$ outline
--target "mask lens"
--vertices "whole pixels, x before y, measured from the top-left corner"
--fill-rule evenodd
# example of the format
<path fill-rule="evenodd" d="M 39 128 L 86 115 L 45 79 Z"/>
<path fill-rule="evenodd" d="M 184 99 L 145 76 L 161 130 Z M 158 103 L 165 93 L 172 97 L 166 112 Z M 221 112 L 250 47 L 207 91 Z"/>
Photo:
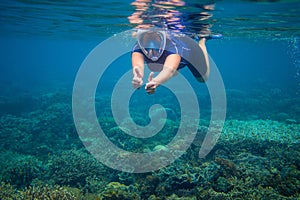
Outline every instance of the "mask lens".
<path fill-rule="evenodd" d="M 145 52 L 144 52 L 147 57 L 154 61 L 158 60 L 162 53 L 162 51 L 158 49 L 150 48 L 145 48 Z"/>

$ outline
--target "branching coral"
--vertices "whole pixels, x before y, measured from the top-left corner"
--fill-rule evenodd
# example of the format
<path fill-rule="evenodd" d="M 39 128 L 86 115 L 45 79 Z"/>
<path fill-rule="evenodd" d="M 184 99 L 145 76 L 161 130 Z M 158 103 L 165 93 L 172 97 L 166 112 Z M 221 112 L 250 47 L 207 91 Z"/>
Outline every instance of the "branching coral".
<path fill-rule="evenodd" d="M 49 175 L 53 181 L 57 184 L 64 185 L 70 185 L 70 186 L 83 188 L 87 182 L 86 180 L 95 177 L 100 180 L 105 182 L 106 179 L 113 178 L 108 176 L 107 170 L 109 170 L 89 154 L 85 151 L 81 150 L 68 150 L 70 151 L 65 151 L 60 155 L 53 155 L 49 160 Z"/>

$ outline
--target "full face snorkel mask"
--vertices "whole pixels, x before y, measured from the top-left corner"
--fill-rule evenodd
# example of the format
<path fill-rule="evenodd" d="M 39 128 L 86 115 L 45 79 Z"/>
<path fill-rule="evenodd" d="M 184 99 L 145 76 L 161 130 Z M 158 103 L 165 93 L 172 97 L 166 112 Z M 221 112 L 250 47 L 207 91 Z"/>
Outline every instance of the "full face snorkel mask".
<path fill-rule="evenodd" d="M 152 61 L 156 61 L 160 58 L 164 51 L 166 44 L 166 32 L 162 30 L 158 30 L 152 29 L 150 30 L 138 30 L 137 35 L 137 39 L 139 46 L 147 58 L 151 59 Z"/>

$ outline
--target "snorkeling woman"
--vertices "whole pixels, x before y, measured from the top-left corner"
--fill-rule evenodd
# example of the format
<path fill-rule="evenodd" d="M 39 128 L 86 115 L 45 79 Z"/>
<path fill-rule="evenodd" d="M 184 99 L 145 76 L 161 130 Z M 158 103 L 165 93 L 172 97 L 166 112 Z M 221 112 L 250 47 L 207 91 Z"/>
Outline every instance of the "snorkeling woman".
<path fill-rule="evenodd" d="M 132 63 L 133 78 L 132 83 L 134 88 L 139 88 L 143 85 L 144 69 L 144 64 L 146 63 L 149 69 L 152 71 L 149 75 L 145 88 L 148 94 L 153 94 L 158 86 L 167 81 L 172 77 L 178 73 L 176 72 L 184 67 L 188 67 L 196 79 L 201 82 L 205 82 L 209 78 L 210 70 L 209 59 L 205 43 L 207 39 L 212 39 L 221 37 L 221 35 L 216 35 L 200 38 L 198 43 L 189 37 L 183 34 L 174 33 L 163 29 L 150 28 L 148 29 L 139 29 L 136 35 L 137 41 L 133 48 L 131 57 Z M 154 76 L 154 72 L 159 72 L 155 77 Z"/>

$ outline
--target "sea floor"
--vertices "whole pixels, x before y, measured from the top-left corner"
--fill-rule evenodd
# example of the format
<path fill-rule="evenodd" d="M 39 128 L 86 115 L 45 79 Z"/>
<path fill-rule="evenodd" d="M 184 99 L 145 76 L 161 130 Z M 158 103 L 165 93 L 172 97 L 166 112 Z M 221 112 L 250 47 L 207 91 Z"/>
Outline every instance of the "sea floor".
<path fill-rule="evenodd" d="M 221 135 L 212 151 L 205 158 L 199 159 L 198 154 L 203 138 L 207 131 L 207 121 L 203 119 L 195 140 L 186 153 L 170 165 L 154 172 L 135 174 L 122 172 L 108 168 L 96 160 L 84 147 L 78 136 L 72 118 L 71 101 L 71 95 L 65 91 L 43 93 L 35 96 L 19 93 L 18 97 L 10 98 L 2 96 L 0 102 L 1 111 L 0 122 L 0 177 L 1 181 L 0 190 L 0 199 L 128 199 L 147 199 L 152 200 L 169 199 L 300 199 L 300 141 L 299 100 L 288 96 L 277 103 L 282 106 L 293 105 L 293 112 L 279 112 L 275 110 L 268 112 L 253 112 L 253 108 L 247 113 L 240 114 L 240 108 L 247 109 L 242 104 L 245 93 L 236 91 L 228 91 L 229 102 L 235 102 L 233 106 L 228 109 L 228 115 Z M 268 103 L 273 94 L 265 94 L 265 98 L 258 102 L 253 99 L 247 103 L 248 107 L 261 106 Z M 109 128 L 112 118 L 107 118 L 106 124 Z"/>

